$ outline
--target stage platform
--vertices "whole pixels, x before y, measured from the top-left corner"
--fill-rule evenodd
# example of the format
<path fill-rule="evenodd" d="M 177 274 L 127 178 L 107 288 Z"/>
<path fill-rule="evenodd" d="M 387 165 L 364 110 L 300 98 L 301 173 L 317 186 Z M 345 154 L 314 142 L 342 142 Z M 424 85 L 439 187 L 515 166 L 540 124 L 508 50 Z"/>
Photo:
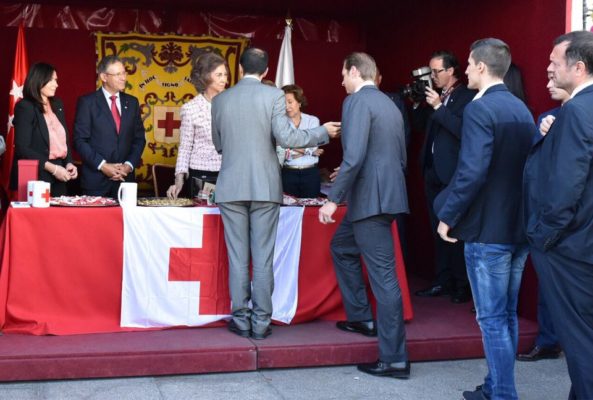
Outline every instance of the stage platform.
<path fill-rule="evenodd" d="M 186 374 L 233 371 L 246 371 L 269 368 L 341 365 L 375 361 L 377 357 L 376 339 L 337 330 L 333 321 L 317 321 L 293 326 L 274 326 L 272 335 L 265 340 L 259 341 L 239 337 L 229 332 L 223 327 L 212 328 L 174 329 L 156 331 L 60 336 L 38 336 L 11 334 L 0 335 L 0 381 L 11 381 Z M 406 324 L 410 361 L 445 360 L 483 357 L 480 333 L 469 303 L 459 305 L 451 303 L 448 298 L 413 298 L 414 320 Z M 524 351 L 532 344 L 537 332 L 536 322 L 521 319 L 519 349 Z"/>

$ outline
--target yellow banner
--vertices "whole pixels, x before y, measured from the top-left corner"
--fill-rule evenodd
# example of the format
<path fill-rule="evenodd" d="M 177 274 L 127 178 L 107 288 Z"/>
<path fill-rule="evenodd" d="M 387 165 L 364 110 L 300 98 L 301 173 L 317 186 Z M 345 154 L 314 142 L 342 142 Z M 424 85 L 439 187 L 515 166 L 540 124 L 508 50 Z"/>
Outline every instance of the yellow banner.
<path fill-rule="evenodd" d="M 228 39 L 205 36 L 158 35 L 133 33 L 123 34 L 96 33 L 96 41 L 98 61 L 107 55 L 116 55 L 123 60 L 128 74 L 126 92 L 138 98 L 146 131 L 146 146 L 142 155 L 141 165 L 136 168 L 136 177 L 141 189 L 147 190 L 152 188 L 152 165 L 156 163 L 174 165 L 176 161 L 180 135 L 180 107 L 196 95 L 196 91 L 189 78 L 193 63 L 202 53 L 213 51 L 219 53 L 227 60 L 231 74 L 229 80 L 231 86 L 238 80 L 239 56 L 248 44 L 248 39 Z"/>

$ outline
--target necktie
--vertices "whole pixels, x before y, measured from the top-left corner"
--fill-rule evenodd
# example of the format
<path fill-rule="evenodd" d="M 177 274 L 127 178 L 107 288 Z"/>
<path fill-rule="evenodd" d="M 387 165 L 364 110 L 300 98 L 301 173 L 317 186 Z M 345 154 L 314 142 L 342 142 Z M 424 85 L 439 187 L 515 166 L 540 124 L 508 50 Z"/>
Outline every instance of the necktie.
<path fill-rule="evenodd" d="M 110 97 L 111 101 L 111 112 L 115 122 L 116 126 L 116 130 L 119 135 L 121 118 L 118 110 L 116 102 L 117 96 L 114 95 Z"/>

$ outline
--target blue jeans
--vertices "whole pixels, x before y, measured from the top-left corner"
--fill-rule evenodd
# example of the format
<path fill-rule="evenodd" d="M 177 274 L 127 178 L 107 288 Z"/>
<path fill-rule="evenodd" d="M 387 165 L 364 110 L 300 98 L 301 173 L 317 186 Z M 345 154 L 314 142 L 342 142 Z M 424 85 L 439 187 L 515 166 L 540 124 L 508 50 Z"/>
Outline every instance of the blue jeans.
<path fill-rule="evenodd" d="M 515 386 L 514 375 L 514 365 L 518 339 L 518 327 L 517 312 L 518 294 L 525 262 L 528 254 L 528 249 L 526 245 L 469 243 L 465 242 L 465 249 L 466 266 L 475 304 L 477 321 L 481 329 L 484 349 L 489 372 L 485 378 L 483 393 L 491 400 L 507 400 L 518 399 Z"/>

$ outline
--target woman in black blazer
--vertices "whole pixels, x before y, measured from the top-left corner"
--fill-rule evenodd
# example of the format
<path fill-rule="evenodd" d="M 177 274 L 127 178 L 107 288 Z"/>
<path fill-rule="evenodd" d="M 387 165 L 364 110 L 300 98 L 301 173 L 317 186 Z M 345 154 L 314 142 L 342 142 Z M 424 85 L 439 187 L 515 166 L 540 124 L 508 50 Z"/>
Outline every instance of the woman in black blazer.
<path fill-rule="evenodd" d="M 47 63 L 38 63 L 31 66 L 23 87 L 23 99 L 16 104 L 13 123 L 15 130 L 15 155 L 11 179 L 11 187 L 16 190 L 18 175 L 18 159 L 39 160 L 38 179 L 51 183 L 51 196 L 60 196 L 66 194 L 66 181 L 77 178 L 78 172 L 76 166 L 72 165 L 71 147 L 69 143 L 62 102 L 54 96 L 58 86 L 56 69 Z"/>

